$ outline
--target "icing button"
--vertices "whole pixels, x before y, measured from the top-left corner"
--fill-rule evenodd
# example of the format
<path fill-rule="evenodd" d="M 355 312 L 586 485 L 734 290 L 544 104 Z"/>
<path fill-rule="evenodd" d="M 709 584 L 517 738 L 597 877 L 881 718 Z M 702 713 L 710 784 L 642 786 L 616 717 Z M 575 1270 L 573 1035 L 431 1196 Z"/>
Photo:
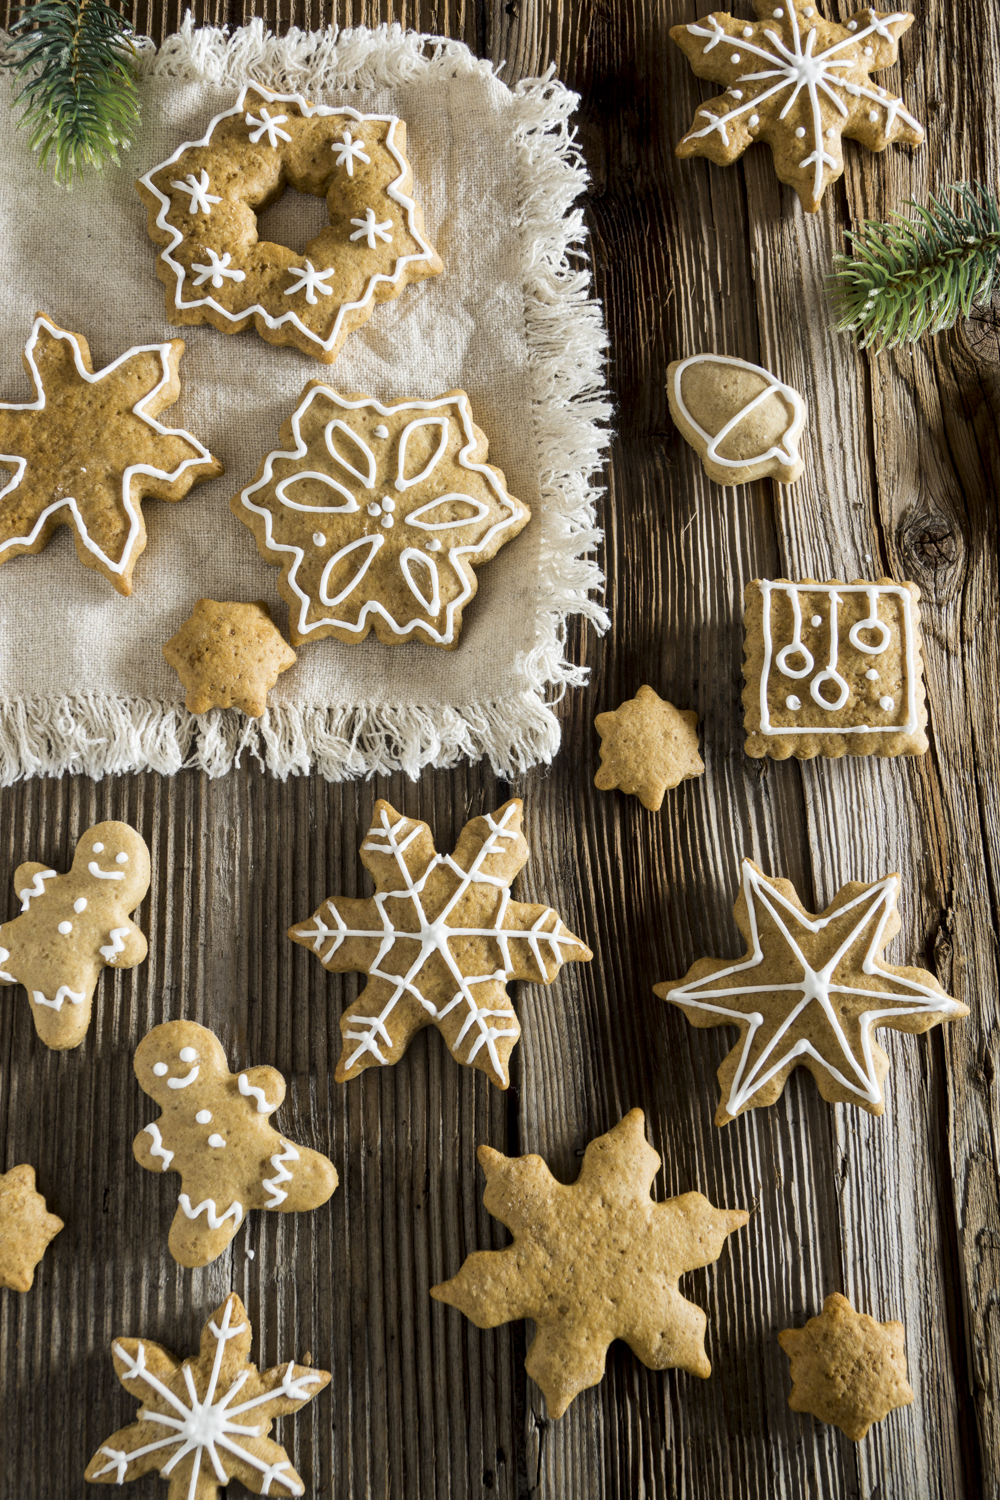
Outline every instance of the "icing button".
<path fill-rule="evenodd" d="M 87 899 L 80 896 L 74 903 L 74 911 L 78 914 L 85 910 L 88 904 Z"/>
<path fill-rule="evenodd" d="M 203 1109 L 197 1112 L 195 1118 L 198 1124 L 203 1124 L 210 1122 L 212 1118 L 211 1110 Z"/>
<path fill-rule="evenodd" d="M 208 1146 L 218 1148 L 226 1146 L 226 1141 L 219 1133 L 214 1133 L 208 1137 Z"/>
<path fill-rule="evenodd" d="M 58 932 L 63 935 L 69 935 L 72 931 L 72 924 L 66 920 L 58 924 Z"/>

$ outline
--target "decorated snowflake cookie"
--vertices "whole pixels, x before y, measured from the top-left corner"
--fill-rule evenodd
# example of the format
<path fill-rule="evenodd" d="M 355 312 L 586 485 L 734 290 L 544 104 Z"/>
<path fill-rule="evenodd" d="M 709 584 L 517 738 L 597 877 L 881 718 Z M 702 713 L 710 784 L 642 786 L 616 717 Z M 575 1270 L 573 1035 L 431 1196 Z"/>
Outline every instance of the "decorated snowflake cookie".
<path fill-rule="evenodd" d="M 489 560 L 530 521 L 530 509 L 508 493 L 502 472 L 486 462 L 488 441 L 473 421 L 467 394 L 456 390 L 431 400 L 381 403 L 366 395 L 341 395 L 320 381 L 310 381 L 295 412 L 280 428 L 281 449 L 267 454 L 251 484 L 231 500 L 233 512 L 252 531 L 264 560 L 282 567 L 279 588 L 288 605 L 293 645 L 331 635 L 345 642 L 361 641 L 373 628 L 379 640 L 389 644 L 417 640 L 451 649 L 458 645 L 463 609 L 478 589 L 474 566 Z"/>
<path fill-rule="evenodd" d="M 152 1340 L 119 1338 L 111 1344 L 115 1371 L 127 1393 L 141 1403 L 135 1422 L 113 1434 L 95 1453 L 84 1474 L 89 1482 L 120 1485 L 155 1470 L 171 1481 L 167 1500 L 219 1500 L 220 1489 L 234 1477 L 255 1494 L 275 1496 L 303 1495 L 305 1488 L 284 1447 L 267 1437 L 275 1419 L 298 1411 L 330 1383 L 331 1373 L 292 1362 L 261 1372 L 248 1360 L 253 1335 L 244 1305 L 234 1292 L 212 1315 L 202 1332 L 199 1356 L 181 1361 Z"/>
<path fill-rule="evenodd" d="M 162 249 L 156 270 L 166 287 L 167 315 L 175 324 L 209 324 L 229 334 L 254 324 L 260 335 L 273 344 L 293 346 L 325 363 L 332 363 L 350 331 L 367 320 L 377 302 L 397 297 L 409 283 L 440 273 L 443 265 L 425 235 L 421 209 L 411 195 L 412 173 L 405 155 L 407 127 L 396 115 L 364 115 L 351 108 L 309 104 L 300 94 L 275 92 L 256 83 L 245 86 L 233 107 L 214 117 L 202 139 L 184 144 L 136 184 L 149 210 L 149 235 Z M 282 245 L 259 241 L 256 215 L 290 188 L 327 200 L 329 223 L 299 254 Z"/>
<path fill-rule="evenodd" d="M 205 1266 L 222 1254 L 250 1209 L 273 1209 L 285 1213 L 311 1210 L 327 1202 L 339 1183 L 333 1163 L 316 1151 L 292 1143 L 273 1129 L 269 1119 L 285 1098 L 285 1080 L 271 1067 L 255 1067 L 231 1075 L 223 1048 L 212 1032 L 189 1020 L 161 1024 L 146 1035 L 135 1053 L 134 1068 L 141 1087 L 160 1105 L 163 1114 L 138 1133 L 132 1146 L 138 1163 L 149 1171 L 181 1173 L 182 1187 L 168 1242 L 173 1258 L 186 1267 Z"/>
<path fill-rule="evenodd" d="M 105 822 L 88 829 L 78 842 L 70 872 L 64 876 L 36 861 L 23 864 L 15 871 L 14 885 L 21 902 L 21 914 L 0 927 L 0 984 L 21 984 L 27 989 L 37 1033 L 46 1046 L 62 1051 L 82 1043 L 90 1022 L 94 992 L 102 967 L 133 968 L 146 958 L 147 939 L 129 917 L 146 896 L 150 878 L 150 854 L 141 836 L 125 823 Z"/>

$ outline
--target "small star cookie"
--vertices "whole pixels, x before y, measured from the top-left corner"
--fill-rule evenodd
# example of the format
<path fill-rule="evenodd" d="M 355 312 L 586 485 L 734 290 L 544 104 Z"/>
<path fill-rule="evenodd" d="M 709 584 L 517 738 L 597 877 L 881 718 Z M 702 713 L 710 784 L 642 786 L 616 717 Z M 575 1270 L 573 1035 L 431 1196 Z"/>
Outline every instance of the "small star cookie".
<path fill-rule="evenodd" d="M 456 1307 L 480 1328 L 492 1328 L 516 1319 L 533 1319 L 538 1329 L 524 1366 L 543 1391 L 551 1418 L 561 1417 L 577 1394 L 602 1380 L 608 1346 L 617 1338 L 624 1339 L 647 1368 L 680 1368 L 704 1379 L 712 1372 L 704 1347 L 707 1315 L 678 1292 L 679 1276 L 717 1261 L 728 1235 L 747 1223 L 749 1215 L 741 1210 L 716 1209 L 697 1191 L 656 1203 L 649 1192 L 661 1161 L 645 1140 L 643 1111 L 634 1108 L 615 1128 L 587 1145 L 578 1181 L 567 1187 L 556 1181 L 537 1154 L 513 1159 L 482 1145 L 477 1155 L 487 1179 L 484 1205 L 515 1237 L 506 1250 L 472 1253 L 452 1280 L 431 1288 L 431 1297 Z"/>
<path fill-rule="evenodd" d="M 137 1419 L 104 1442 L 87 1465 L 85 1477 L 88 1482 L 120 1485 L 155 1470 L 170 1481 L 170 1500 L 219 1500 L 220 1489 L 234 1477 L 254 1493 L 273 1496 L 303 1495 L 305 1488 L 284 1447 L 267 1437 L 275 1419 L 294 1413 L 318 1395 L 332 1379 L 329 1372 L 289 1362 L 262 1372 L 248 1359 L 253 1333 L 242 1300 L 233 1292 L 209 1319 L 202 1332 L 199 1355 L 181 1361 L 160 1345 L 144 1339 L 120 1337 L 111 1344 L 114 1369 L 126 1392 L 141 1403 Z"/>
<path fill-rule="evenodd" d="M 635 698 L 625 701 L 614 711 L 597 715 L 594 722 L 602 741 L 600 748 L 601 764 L 593 783 L 600 790 L 620 789 L 627 794 L 637 795 L 646 809 L 657 811 L 661 807 L 666 790 L 674 788 L 682 781 L 704 774 L 705 766 L 698 752 L 697 715 L 692 711 L 680 711 L 657 695 L 653 689 L 645 685 L 640 687 Z"/>
<path fill-rule="evenodd" d="M 35 1188 L 35 1169 L 23 1163 L 0 1175 L 0 1286 L 25 1293 L 32 1287 L 35 1269 L 50 1242 L 64 1227 L 63 1221 L 47 1211 L 45 1199 Z"/>
<path fill-rule="evenodd" d="M 679 157 L 703 156 L 723 166 L 735 162 L 755 140 L 770 145 L 778 178 L 794 187 L 806 211 L 816 212 L 827 186 L 843 174 L 842 136 L 854 138 L 871 151 L 882 151 L 893 141 L 916 145 L 924 140 L 924 129 L 894 94 L 871 82 L 870 74 L 895 65 L 899 38 L 913 24 L 913 14 L 857 10 L 846 25 L 826 20 L 807 0 L 754 0 L 758 21 L 751 24 L 722 11 L 671 29 L 671 37 L 684 52 L 697 76 L 725 86 L 725 92 L 699 109 L 694 124 L 675 150 Z"/>
<path fill-rule="evenodd" d="M 870 1315 L 856 1312 L 846 1298 L 836 1292 L 825 1299 L 822 1314 L 810 1319 L 802 1329 L 786 1329 L 778 1333 L 779 1344 L 791 1360 L 792 1388 L 788 1404 L 793 1411 L 810 1414 L 825 1422 L 838 1426 L 853 1442 L 863 1439 L 873 1423 L 882 1421 L 892 1410 L 912 1403 L 915 1395 L 907 1381 L 903 1324 L 893 1321 L 879 1324 Z"/>
<path fill-rule="evenodd" d="M 187 691 L 186 709 L 193 714 L 202 714 L 213 708 L 238 708 L 251 717 L 261 717 L 267 705 L 267 694 L 281 673 L 289 669 L 298 659 L 273 623 L 268 606 L 262 601 L 252 603 L 220 602 L 200 598 L 185 624 L 162 648 L 165 659 L 175 669 Z"/>
<path fill-rule="evenodd" d="M 776 1102 L 792 1070 L 801 1064 L 810 1070 L 825 1101 L 857 1104 L 875 1116 L 884 1113 L 882 1086 L 890 1061 L 871 1033 L 880 1026 L 917 1034 L 970 1013 L 965 1005 L 947 996 L 931 973 L 915 967 L 895 967 L 884 962 L 879 955 L 901 926 L 896 906 L 901 880 L 895 873 L 873 883 L 851 882 L 842 887 L 828 907 L 817 917 L 806 911 L 790 881 L 766 876 L 754 862 L 746 858 L 734 919 L 750 948 L 739 962 L 700 958 L 682 980 L 654 985 L 654 993 L 680 1008 L 694 1027 L 739 1026 L 740 1038 L 717 1071 L 722 1094 L 714 1122 L 723 1126 L 746 1110 Z"/>
<path fill-rule="evenodd" d="M 22 553 L 40 553 L 58 526 L 71 526 L 80 563 L 101 573 L 123 596 L 131 594 L 133 569 L 147 542 L 141 499 L 181 500 L 194 485 L 223 474 L 223 466 L 186 430 L 165 428 L 156 417 L 180 395 L 179 362 L 185 346 L 182 339 L 130 349 L 95 375 L 87 341 L 38 314 L 22 358 L 36 389 L 35 400 L 23 404 L 0 402 L 0 464 L 15 468 L 14 476 L 0 492 L 0 564 Z"/>

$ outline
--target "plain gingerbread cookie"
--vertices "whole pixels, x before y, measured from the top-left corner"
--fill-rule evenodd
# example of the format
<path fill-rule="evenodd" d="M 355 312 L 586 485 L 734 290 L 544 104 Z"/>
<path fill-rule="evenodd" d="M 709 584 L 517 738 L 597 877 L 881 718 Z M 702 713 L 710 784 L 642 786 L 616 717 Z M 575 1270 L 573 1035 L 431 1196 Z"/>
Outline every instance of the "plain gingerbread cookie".
<path fill-rule="evenodd" d="M 666 790 L 677 787 L 681 781 L 704 775 L 705 766 L 698 752 L 697 715 L 692 711 L 679 710 L 658 696 L 651 687 L 640 686 L 636 698 L 624 701 L 616 710 L 597 715 L 594 722 L 602 742 L 600 747 L 601 765 L 594 778 L 594 785 L 600 790 L 621 789 L 624 793 L 638 796 L 644 807 L 652 811 L 660 810 Z"/>

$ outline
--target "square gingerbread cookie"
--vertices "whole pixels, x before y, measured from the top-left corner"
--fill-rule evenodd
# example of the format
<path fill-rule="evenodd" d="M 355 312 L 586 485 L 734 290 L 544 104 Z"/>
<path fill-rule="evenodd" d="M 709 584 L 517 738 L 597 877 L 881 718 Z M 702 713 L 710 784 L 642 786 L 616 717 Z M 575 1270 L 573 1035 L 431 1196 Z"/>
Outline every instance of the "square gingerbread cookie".
<path fill-rule="evenodd" d="M 745 590 L 744 693 L 745 753 L 755 757 L 812 759 L 847 755 L 891 757 L 924 753 L 928 747 L 920 633 L 919 589 L 912 583 L 881 578 L 873 581 L 753 580 Z"/>

